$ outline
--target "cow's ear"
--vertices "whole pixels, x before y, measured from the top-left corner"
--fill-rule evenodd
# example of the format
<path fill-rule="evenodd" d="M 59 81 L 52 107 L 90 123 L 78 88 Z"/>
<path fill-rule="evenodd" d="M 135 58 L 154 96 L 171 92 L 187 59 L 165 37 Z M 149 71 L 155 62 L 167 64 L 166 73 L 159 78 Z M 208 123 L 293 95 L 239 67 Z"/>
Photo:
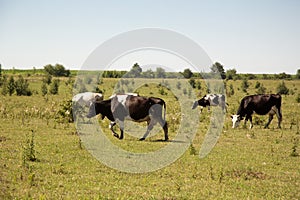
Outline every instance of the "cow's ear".
<path fill-rule="evenodd" d="M 233 119 L 233 115 L 229 116 Z"/>

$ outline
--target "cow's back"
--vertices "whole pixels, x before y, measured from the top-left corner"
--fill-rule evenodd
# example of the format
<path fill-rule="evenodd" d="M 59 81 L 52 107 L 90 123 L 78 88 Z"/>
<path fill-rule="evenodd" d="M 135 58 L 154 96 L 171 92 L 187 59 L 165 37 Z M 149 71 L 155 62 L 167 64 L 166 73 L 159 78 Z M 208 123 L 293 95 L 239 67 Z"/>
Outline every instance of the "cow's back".
<path fill-rule="evenodd" d="M 251 114 L 254 112 L 260 115 L 264 115 L 268 113 L 274 105 L 275 107 L 279 106 L 278 109 L 280 109 L 281 101 L 281 97 L 280 95 L 270 94 L 265 94 L 261 95 L 252 95 L 244 97 L 241 102 L 238 112 L 247 114 Z"/>

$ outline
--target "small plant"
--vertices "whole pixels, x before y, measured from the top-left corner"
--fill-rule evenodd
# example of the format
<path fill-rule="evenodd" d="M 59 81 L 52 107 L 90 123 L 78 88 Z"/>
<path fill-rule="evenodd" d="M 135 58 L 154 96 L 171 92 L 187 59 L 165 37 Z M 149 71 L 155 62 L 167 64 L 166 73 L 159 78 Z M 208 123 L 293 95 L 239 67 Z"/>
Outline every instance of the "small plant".
<path fill-rule="evenodd" d="M 62 122 L 60 123 L 67 122 L 74 122 L 73 113 L 72 105 L 72 101 L 70 100 L 66 100 L 68 101 L 64 101 L 59 105 L 59 109 L 56 114 L 55 118 L 57 122 Z"/>
<path fill-rule="evenodd" d="M 260 84 L 260 86 L 259 86 L 257 91 L 255 92 L 258 94 L 265 94 L 266 92 L 266 88 L 262 85 L 264 84 Z"/>
<path fill-rule="evenodd" d="M 249 88 L 249 84 L 247 79 L 243 79 L 241 86 L 242 91 L 246 93 L 248 88 Z"/>
<path fill-rule="evenodd" d="M 261 84 L 258 80 L 255 84 L 255 88 L 257 89 L 261 87 Z"/>
<path fill-rule="evenodd" d="M 296 98 L 296 102 L 299 103 L 300 103 L 300 94 L 299 92 Z"/>
<path fill-rule="evenodd" d="M 196 155 L 197 153 L 195 147 L 194 148 L 193 144 L 191 144 L 190 147 L 189 151 L 190 149 L 190 155 Z"/>
<path fill-rule="evenodd" d="M 10 76 L 7 86 L 7 90 L 10 96 L 13 94 L 16 88 L 16 84 L 14 80 L 13 76 Z"/>
<path fill-rule="evenodd" d="M 22 95 L 26 96 L 30 96 L 32 95 L 32 91 L 29 89 L 29 85 L 28 81 L 23 78 L 23 76 L 19 75 L 19 77 L 17 81 L 15 83 L 15 88 L 17 95 L 18 96 L 22 96 Z"/>
<path fill-rule="evenodd" d="M 229 97 L 233 95 L 234 95 L 235 91 L 234 92 L 234 88 L 232 84 L 229 85 L 229 90 L 228 95 Z"/>
<path fill-rule="evenodd" d="M 50 94 L 56 95 L 57 94 L 58 94 L 59 85 L 59 81 L 60 80 L 56 79 L 50 84 L 50 89 L 49 90 Z"/>
<path fill-rule="evenodd" d="M 286 95 L 289 94 L 289 90 L 286 86 L 284 81 L 283 81 L 280 83 L 279 84 L 277 87 L 277 93 Z"/>
<path fill-rule="evenodd" d="M 290 155 L 290 156 L 295 157 L 299 156 L 299 153 L 297 151 L 297 145 L 296 144 L 292 147 L 292 151 Z"/>
<path fill-rule="evenodd" d="M 26 141 L 24 146 L 23 147 L 23 154 L 22 156 L 23 166 L 27 166 L 27 161 L 32 161 L 32 162 L 37 160 L 36 158 L 36 154 L 34 138 L 34 132 L 35 131 L 31 130 L 31 135 L 27 134 L 26 137 Z"/>
<path fill-rule="evenodd" d="M 159 93 L 162 95 L 167 95 L 169 93 L 165 92 L 165 91 L 163 87 L 162 86 L 159 90 Z"/>
<path fill-rule="evenodd" d="M 45 96 L 48 92 L 47 84 L 44 82 L 43 81 L 41 88 L 42 96 Z"/>
<path fill-rule="evenodd" d="M 189 80 L 189 84 L 190 84 L 192 88 L 196 88 L 196 84 L 195 79 L 193 79 L 193 78 Z"/>

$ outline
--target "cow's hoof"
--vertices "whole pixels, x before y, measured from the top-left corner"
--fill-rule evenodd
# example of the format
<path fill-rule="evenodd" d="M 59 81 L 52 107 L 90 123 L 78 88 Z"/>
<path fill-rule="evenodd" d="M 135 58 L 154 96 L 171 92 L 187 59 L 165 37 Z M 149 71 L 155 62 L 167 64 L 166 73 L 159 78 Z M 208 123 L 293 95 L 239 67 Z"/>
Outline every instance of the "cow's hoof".
<path fill-rule="evenodd" d="M 144 141 L 146 139 L 144 138 L 140 138 L 139 141 Z"/>
<path fill-rule="evenodd" d="M 120 136 L 119 139 L 122 140 L 123 138 L 123 136 Z"/>
<path fill-rule="evenodd" d="M 115 133 L 112 135 L 117 138 L 119 138 L 119 135 Z"/>

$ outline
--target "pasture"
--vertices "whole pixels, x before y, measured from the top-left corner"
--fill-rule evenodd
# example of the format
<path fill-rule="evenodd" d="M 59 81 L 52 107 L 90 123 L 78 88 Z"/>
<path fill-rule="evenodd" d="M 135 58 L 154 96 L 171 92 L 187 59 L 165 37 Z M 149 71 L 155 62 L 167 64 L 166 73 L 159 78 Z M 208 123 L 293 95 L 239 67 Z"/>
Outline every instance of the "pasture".
<path fill-rule="evenodd" d="M 228 90 L 231 83 L 235 93 L 227 96 L 228 110 L 221 136 L 212 151 L 205 158 L 199 159 L 199 151 L 209 125 L 210 114 L 205 108 L 199 118 L 199 126 L 192 144 L 182 156 L 169 166 L 153 172 L 137 174 L 121 172 L 110 168 L 101 163 L 87 151 L 76 131 L 74 124 L 58 115 L 63 103 L 72 98 L 72 85 L 68 79 L 61 78 L 58 95 L 41 95 L 42 78 L 38 76 L 28 76 L 30 87 L 34 92 L 32 96 L 0 96 L 0 153 L 1 157 L 0 166 L 0 199 L 300 199 L 300 104 L 295 100 L 299 93 L 300 81 L 293 80 L 285 81 L 286 86 L 293 90 L 293 94 L 282 96 L 282 112 L 283 116 L 282 129 L 277 129 L 277 120 L 275 116 L 269 129 L 263 129 L 264 124 L 267 120 L 267 116 L 253 116 L 254 128 L 249 130 L 249 121 L 246 128 L 241 126 L 237 129 L 232 129 L 230 115 L 235 113 L 239 105 L 240 99 L 247 94 L 240 87 L 242 83 L 238 80 L 225 82 Z M 169 135 L 172 140 L 180 122 L 180 106 L 173 94 L 166 88 L 152 84 L 141 86 L 136 90 L 140 95 L 160 97 L 167 102 L 167 120 L 169 124 Z M 154 136 L 141 141 L 125 132 L 125 138 L 121 141 L 113 137 L 108 128 L 109 121 L 106 119 L 100 122 L 107 136 L 115 145 L 132 152 L 148 152 L 161 148 L 169 143 L 160 141 L 163 137 L 162 131 Z M 273 80 L 249 80 L 250 85 L 247 90 L 248 94 L 256 94 L 255 84 L 258 81 L 266 87 L 266 93 L 275 93 L 279 81 Z M 104 98 L 109 97 L 118 79 L 103 79 L 99 87 L 104 93 Z M 201 89 L 196 89 L 192 91 L 201 98 L 205 93 L 205 83 L 201 80 Z"/>

